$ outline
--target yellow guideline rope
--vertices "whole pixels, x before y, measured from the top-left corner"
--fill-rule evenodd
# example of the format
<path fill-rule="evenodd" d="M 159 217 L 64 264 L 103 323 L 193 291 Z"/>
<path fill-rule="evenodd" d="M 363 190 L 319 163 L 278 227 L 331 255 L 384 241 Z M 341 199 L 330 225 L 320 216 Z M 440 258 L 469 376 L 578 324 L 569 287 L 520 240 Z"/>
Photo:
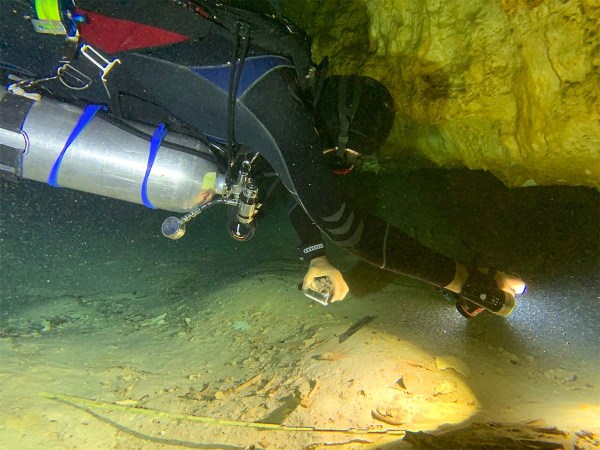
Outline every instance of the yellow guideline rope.
<path fill-rule="evenodd" d="M 329 429 L 301 426 L 292 426 L 255 422 L 249 422 L 217 419 L 205 417 L 172 413 L 139 407 L 133 407 L 98 401 L 80 397 L 67 395 L 44 392 L 40 392 L 39 395 L 50 399 L 66 402 L 78 406 L 84 406 L 90 408 L 98 408 L 146 415 L 171 419 L 178 419 L 205 423 L 218 425 L 238 427 L 255 428 L 279 431 L 297 431 L 308 432 L 331 433 L 359 434 L 372 435 L 404 435 L 406 430 L 396 429 L 359 429 L 355 428 L 343 429 Z"/>

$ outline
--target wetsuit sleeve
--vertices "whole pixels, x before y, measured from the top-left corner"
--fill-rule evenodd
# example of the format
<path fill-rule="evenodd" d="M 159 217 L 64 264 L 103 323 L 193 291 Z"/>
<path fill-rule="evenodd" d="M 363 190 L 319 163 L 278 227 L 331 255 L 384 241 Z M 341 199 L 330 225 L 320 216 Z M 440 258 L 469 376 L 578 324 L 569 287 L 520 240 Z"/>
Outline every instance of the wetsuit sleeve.
<path fill-rule="evenodd" d="M 315 258 L 326 254 L 320 230 L 299 204 L 295 204 L 290 210 L 288 215 L 293 226 L 300 240 L 300 244 L 298 248 L 301 260 L 308 262 Z"/>

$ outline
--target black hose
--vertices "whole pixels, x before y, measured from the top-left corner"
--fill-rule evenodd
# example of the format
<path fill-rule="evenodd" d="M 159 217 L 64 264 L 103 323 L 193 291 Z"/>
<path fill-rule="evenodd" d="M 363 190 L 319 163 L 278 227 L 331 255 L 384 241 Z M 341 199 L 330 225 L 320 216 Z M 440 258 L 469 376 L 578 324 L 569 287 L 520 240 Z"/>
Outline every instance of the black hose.
<path fill-rule="evenodd" d="M 106 113 L 102 114 L 97 114 L 99 118 L 108 122 L 120 129 L 141 139 L 150 142 L 152 138 L 152 135 L 140 130 L 129 124 L 109 114 Z M 163 140 L 160 146 L 195 156 L 212 163 L 217 163 L 215 156 L 211 153 L 205 153 L 201 151 L 197 151 L 191 148 L 175 143 L 170 142 Z"/>
<path fill-rule="evenodd" d="M 237 94 L 242 73 L 249 45 L 249 26 L 240 22 L 236 22 L 235 29 L 235 45 L 229 81 L 228 103 L 227 118 L 227 138 L 228 160 L 228 175 L 229 181 L 233 181 L 231 172 L 233 161 L 237 155 L 237 145 L 235 141 L 235 114 L 237 99 Z"/>

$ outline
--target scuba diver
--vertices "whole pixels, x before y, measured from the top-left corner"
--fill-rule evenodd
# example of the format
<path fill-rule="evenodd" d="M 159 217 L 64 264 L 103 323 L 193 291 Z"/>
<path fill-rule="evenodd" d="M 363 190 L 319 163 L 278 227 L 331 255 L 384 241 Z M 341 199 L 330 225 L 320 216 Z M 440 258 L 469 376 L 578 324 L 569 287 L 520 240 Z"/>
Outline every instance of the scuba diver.
<path fill-rule="evenodd" d="M 310 264 L 302 284 L 306 294 L 326 304 L 344 299 L 349 289 L 340 271 L 328 261 L 322 236 L 359 258 L 382 269 L 416 278 L 438 287 L 453 298 L 460 313 L 470 319 L 485 310 L 505 317 L 515 308 L 515 295 L 524 293 L 524 281 L 498 271 L 474 268 L 431 250 L 382 219 L 362 212 L 343 197 L 332 171 L 332 159 L 338 172 L 350 170 L 354 158 L 376 150 L 388 136 L 394 116 L 393 100 L 386 88 L 374 79 L 358 76 L 327 76 L 327 60 L 312 63 L 308 36 L 267 1 L 169 0 L 45 0 L 0 0 L 2 11 L 0 19 L 0 79 L 7 88 L 0 101 L 0 174 L 81 190 L 185 214 L 165 220 L 161 232 L 174 240 L 184 235 L 186 223 L 213 204 L 227 205 L 229 235 L 243 242 L 254 234 L 254 217 L 264 202 L 255 180 L 263 168 L 274 171 L 294 200 L 288 215 L 301 241 L 299 248 L 302 259 Z"/>

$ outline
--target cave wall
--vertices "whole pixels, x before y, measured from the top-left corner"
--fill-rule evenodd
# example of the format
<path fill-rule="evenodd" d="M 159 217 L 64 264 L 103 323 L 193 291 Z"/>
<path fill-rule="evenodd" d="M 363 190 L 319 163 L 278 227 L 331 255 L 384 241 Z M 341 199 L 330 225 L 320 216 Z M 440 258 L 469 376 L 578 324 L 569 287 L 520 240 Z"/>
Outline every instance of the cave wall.
<path fill-rule="evenodd" d="M 548 185 L 560 184 L 600 187 L 600 0 L 290 0 L 284 4 L 284 11 L 313 37 L 313 59 L 318 62 L 325 54 L 331 57 L 330 73 L 359 73 L 378 79 L 389 88 L 396 102 L 397 117 L 390 137 L 379 155 L 381 161 L 387 158 L 401 159 L 409 155 L 420 155 L 443 167 L 462 167 L 489 170 L 509 186 Z"/>

